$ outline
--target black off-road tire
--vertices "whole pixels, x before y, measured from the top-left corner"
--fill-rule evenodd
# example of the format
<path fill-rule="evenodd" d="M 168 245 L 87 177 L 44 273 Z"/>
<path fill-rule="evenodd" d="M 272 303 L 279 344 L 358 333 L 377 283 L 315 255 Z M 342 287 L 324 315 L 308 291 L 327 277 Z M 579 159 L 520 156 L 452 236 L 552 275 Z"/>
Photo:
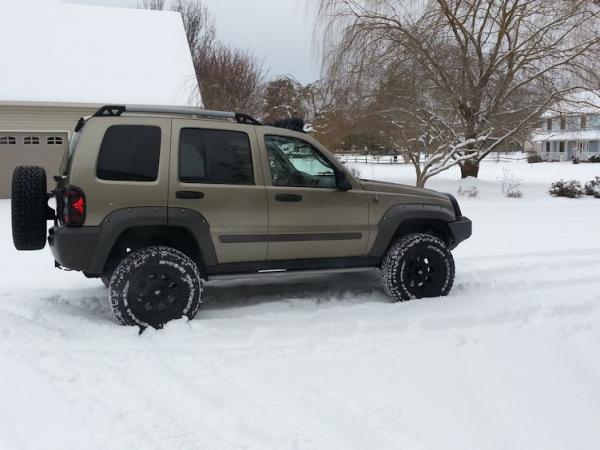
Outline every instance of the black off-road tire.
<path fill-rule="evenodd" d="M 170 247 L 154 246 L 132 252 L 117 267 L 112 275 L 109 288 L 109 297 L 112 310 L 119 323 L 132 326 L 160 328 L 169 321 L 185 317 L 192 319 L 196 314 L 201 304 L 202 280 L 196 263 L 183 253 Z"/>
<path fill-rule="evenodd" d="M 440 239 L 430 234 L 416 233 L 401 238 L 391 245 L 384 257 L 381 268 L 381 277 L 384 289 L 387 295 L 395 301 L 405 301 L 417 298 L 446 296 L 451 291 L 455 275 L 455 264 L 451 253 L 447 245 Z"/>
<path fill-rule="evenodd" d="M 13 241 L 17 250 L 42 250 L 46 245 L 48 201 L 45 169 L 35 166 L 20 166 L 14 169 L 12 180 L 11 207 L 12 229 Z"/>

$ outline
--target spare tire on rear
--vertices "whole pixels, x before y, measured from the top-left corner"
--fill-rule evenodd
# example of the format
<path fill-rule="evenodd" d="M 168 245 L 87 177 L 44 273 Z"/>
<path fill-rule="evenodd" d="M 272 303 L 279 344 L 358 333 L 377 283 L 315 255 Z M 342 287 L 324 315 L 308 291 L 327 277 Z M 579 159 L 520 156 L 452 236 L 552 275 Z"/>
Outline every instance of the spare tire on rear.
<path fill-rule="evenodd" d="M 34 166 L 19 166 L 13 171 L 11 202 L 12 228 L 13 241 L 17 250 L 39 250 L 45 248 L 46 238 L 47 204 L 48 198 L 46 190 L 46 173 L 42 167 Z"/>

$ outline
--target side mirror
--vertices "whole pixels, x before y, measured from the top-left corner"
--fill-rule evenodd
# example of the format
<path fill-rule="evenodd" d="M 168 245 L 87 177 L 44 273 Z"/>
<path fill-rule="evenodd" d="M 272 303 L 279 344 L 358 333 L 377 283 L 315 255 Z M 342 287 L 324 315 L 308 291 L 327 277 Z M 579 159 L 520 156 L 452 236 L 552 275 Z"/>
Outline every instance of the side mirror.
<path fill-rule="evenodd" d="M 348 175 L 347 172 L 343 171 L 336 171 L 336 181 L 337 189 L 344 192 L 352 189 L 352 186 L 348 179 Z"/>

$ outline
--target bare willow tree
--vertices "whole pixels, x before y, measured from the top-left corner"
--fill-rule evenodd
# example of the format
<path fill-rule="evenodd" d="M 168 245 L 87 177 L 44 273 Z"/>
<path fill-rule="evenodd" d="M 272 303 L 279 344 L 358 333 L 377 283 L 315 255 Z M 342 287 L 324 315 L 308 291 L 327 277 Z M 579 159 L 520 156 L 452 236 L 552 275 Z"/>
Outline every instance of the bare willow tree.
<path fill-rule="evenodd" d="M 318 134 L 324 134 L 328 133 L 336 121 L 336 117 L 343 111 L 342 100 L 345 96 L 340 82 L 334 82 L 330 78 L 326 77 L 303 86 L 302 91 L 302 99 L 308 120 L 311 124 L 314 131 Z"/>
<path fill-rule="evenodd" d="M 402 0 L 320 0 L 318 11 L 323 38 L 325 62 L 331 78 L 350 77 L 356 82 L 356 89 L 373 98 L 386 96 L 380 89 L 385 81 L 394 88 L 386 98 L 386 102 L 373 102 L 371 112 L 388 122 L 382 132 L 395 136 L 397 144 L 407 152 L 413 154 L 421 184 L 440 171 L 459 164 L 463 177 L 478 175 L 480 160 L 532 126 L 543 110 L 572 92 L 591 86 L 598 75 L 592 70 L 600 48 L 598 29 L 598 8 L 588 0 L 435 0 L 417 2 Z M 399 85 L 397 81 L 407 76 L 413 78 L 413 89 Z"/>

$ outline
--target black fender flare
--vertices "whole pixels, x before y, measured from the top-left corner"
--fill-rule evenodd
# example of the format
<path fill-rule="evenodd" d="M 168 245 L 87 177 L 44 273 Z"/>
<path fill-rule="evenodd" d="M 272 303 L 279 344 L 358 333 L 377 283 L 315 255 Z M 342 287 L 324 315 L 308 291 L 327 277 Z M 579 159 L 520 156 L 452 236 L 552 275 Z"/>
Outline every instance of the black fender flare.
<path fill-rule="evenodd" d="M 455 213 L 447 208 L 438 205 L 418 204 L 401 204 L 390 207 L 381 218 L 378 224 L 378 233 L 369 253 L 369 256 L 382 258 L 398 229 L 404 221 L 419 219 L 440 221 L 448 224 L 456 220 Z"/>
<path fill-rule="evenodd" d="M 168 208 L 168 226 L 180 227 L 188 230 L 193 235 L 200 250 L 206 267 L 213 266 L 218 264 L 216 253 L 210 231 L 210 226 L 208 220 L 199 212 L 195 210 L 184 208 Z"/>
<path fill-rule="evenodd" d="M 92 274 L 101 274 L 108 258 L 115 244 L 121 235 L 129 229 L 148 226 L 167 226 L 180 227 L 188 230 L 194 238 L 201 252 L 204 263 L 208 266 L 217 264 L 216 254 L 210 233 L 210 227 L 205 217 L 197 211 L 184 208 L 150 207 L 134 207 L 130 208 L 123 208 L 112 212 L 104 218 L 101 224 L 97 229 L 99 238 L 90 258 L 88 266 L 85 271 Z"/>

